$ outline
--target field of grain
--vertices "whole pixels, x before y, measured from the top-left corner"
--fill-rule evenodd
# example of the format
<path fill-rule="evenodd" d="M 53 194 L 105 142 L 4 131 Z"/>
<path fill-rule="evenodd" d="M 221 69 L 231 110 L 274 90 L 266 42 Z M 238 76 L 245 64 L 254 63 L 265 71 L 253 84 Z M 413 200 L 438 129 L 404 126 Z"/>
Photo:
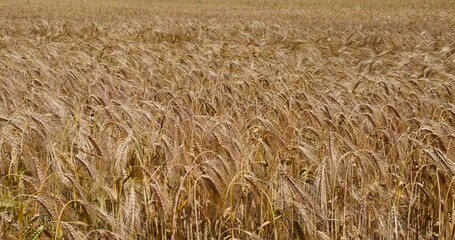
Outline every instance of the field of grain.
<path fill-rule="evenodd" d="M 362 0 L 254 0 L 92 1 L 0 0 L 0 239 L 454 239 L 455 231 L 455 6 L 451 0 L 388 0 L 384 1 Z"/>

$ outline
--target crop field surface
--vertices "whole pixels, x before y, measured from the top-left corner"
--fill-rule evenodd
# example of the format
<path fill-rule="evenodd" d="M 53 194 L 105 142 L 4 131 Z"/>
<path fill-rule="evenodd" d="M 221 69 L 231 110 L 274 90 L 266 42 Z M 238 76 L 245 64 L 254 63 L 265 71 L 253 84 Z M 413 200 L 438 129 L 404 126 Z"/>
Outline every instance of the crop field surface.
<path fill-rule="evenodd" d="M 451 0 L 388 0 L 384 1 L 362 0 L 258 0 L 88 1 L 10 1 L 0 0 L 0 239 L 355 239 L 455 239 L 455 3 Z"/>

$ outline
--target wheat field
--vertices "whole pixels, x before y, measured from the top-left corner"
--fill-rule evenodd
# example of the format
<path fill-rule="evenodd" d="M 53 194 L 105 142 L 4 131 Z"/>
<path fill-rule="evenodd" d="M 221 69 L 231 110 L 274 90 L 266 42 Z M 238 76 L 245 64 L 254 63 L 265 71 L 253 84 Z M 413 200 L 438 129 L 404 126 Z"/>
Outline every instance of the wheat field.
<path fill-rule="evenodd" d="M 362 0 L 232 0 L 112 1 L 0 0 L 0 239 L 349 239 L 455 239 L 455 4 L 450 0 L 388 0 L 384 1 Z"/>

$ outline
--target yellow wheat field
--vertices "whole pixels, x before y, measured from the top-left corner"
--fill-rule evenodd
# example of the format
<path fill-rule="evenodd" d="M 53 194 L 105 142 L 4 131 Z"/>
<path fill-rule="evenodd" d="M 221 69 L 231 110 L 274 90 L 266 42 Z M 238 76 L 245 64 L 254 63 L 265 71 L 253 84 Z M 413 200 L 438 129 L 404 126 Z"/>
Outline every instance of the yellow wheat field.
<path fill-rule="evenodd" d="M 384 1 L 362 0 L 258 0 L 88 1 L 0 0 L 0 239 L 382 239 L 453 239 L 455 235 L 455 4 L 450 0 L 390 0 Z"/>

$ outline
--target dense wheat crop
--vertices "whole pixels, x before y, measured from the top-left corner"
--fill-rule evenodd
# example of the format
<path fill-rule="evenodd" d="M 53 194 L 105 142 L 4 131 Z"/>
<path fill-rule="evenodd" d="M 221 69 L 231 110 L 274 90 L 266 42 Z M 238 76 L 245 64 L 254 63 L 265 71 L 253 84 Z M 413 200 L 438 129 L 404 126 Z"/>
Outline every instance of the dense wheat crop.
<path fill-rule="evenodd" d="M 455 229 L 455 9 L 452 1 L 389 0 L 385 1 L 336 0 L 330 1 L 220 1 L 47 1 L 0 1 L 0 239 L 437 239 L 454 239 Z"/>

